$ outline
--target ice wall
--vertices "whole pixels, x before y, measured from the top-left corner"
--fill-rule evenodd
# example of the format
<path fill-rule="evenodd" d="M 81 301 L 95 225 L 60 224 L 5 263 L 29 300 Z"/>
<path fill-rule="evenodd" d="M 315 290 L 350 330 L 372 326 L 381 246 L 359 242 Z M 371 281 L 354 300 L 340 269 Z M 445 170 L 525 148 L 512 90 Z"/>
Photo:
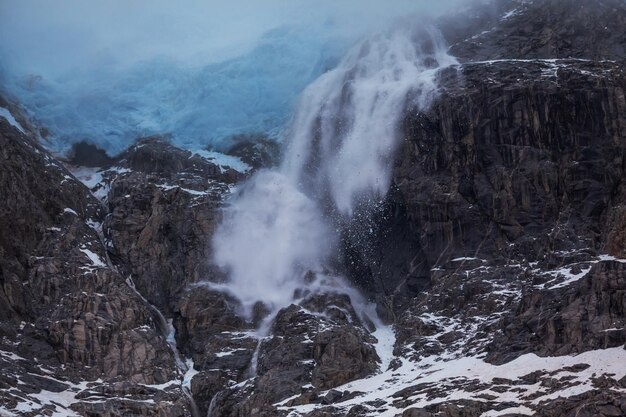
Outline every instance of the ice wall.
<path fill-rule="evenodd" d="M 167 58 L 161 58 L 135 64 L 124 71 L 102 70 L 98 76 L 73 79 L 71 75 L 52 80 L 36 76 L 15 77 L 9 81 L 7 88 L 53 136 L 51 146 L 56 151 L 63 151 L 77 141 L 85 138 L 112 153 L 118 152 L 139 136 L 165 133 L 171 135 L 173 142 L 180 146 L 197 149 L 212 145 L 218 147 L 223 138 L 238 133 L 266 132 L 275 138 L 279 136 L 281 128 L 289 118 L 294 101 L 299 93 L 310 81 L 333 65 L 341 48 L 339 43 L 327 44 L 321 39 L 312 39 L 295 28 L 279 28 L 264 34 L 253 49 L 238 57 L 224 61 L 191 68 Z"/>
<path fill-rule="evenodd" d="M 51 134 L 49 146 L 57 151 L 64 151 L 74 142 L 87 139 L 114 154 L 140 135 L 169 133 L 176 144 L 192 148 L 218 146 L 223 138 L 235 133 L 264 132 L 277 138 L 291 116 L 296 98 L 308 83 L 335 65 L 348 48 L 362 36 L 376 31 L 393 19 L 415 13 L 437 14 L 464 0 L 444 0 L 436 2 L 421 0 L 368 1 L 346 0 L 210 0 L 187 0 L 176 2 L 161 0 L 54 0 L 0 0 L 0 90 L 20 101 Z"/>

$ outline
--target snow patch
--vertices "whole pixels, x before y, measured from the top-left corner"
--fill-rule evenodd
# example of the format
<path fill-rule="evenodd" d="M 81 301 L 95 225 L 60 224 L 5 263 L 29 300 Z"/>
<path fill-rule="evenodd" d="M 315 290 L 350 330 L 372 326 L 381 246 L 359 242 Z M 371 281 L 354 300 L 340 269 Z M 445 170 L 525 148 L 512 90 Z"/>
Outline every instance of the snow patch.
<path fill-rule="evenodd" d="M 529 416 L 534 414 L 534 411 L 529 408 L 525 406 L 520 406 L 516 407 L 512 407 L 500 410 L 499 411 L 493 410 L 488 411 L 482 414 L 481 417 L 497 417 L 507 415 L 512 415 L 516 414 L 529 415 Z"/>
<path fill-rule="evenodd" d="M 583 267 L 580 272 L 576 273 L 572 273 L 570 267 L 565 267 L 560 269 L 553 272 L 548 272 L 548 274 L 556 276 L 555 280 L 560 278 L 564 278 L 563 281 L 556 284 L 545 287 L 547 290 L 556 289 L 564 287 L 585 277 L 591 270 L 591 265 L 585 268 Z M 549 285 L 553 280 L 544 285 Z M 543 285 L 540 287 L 544 287 Z"/>
<path fill-rule="evenodd" d="M 451 262 L 465 261 L 474 260 L 482 260 L 480 261 L 485 262 L 487 261 L 474 257 L 459 257 L 451 260 Z"/>
<path fill-rule="evenodd" d="M 85 167 L 79 167 L 72 170 L 72 174 L 88 188 L 91 189 L 101 182 L 103 178 L 102 173 L 99 168 Z"/>
<path fill-rule="evenodd" d="M 381 360 L 381 365 L 380 367 L 381 371 L 386 371 L 394 357 L 393 351 L 396 338 L 395 334 L 391 326 L 386 326 L 379 322 L 376 329 L 372 334 L 377 339 L 377 343 L 375 345 L 376 352 Z"/>
<path fill-rule="evenodd" d="M 598 258 L 599 261 L 614 261 L 622 263 L 626 263 L 626 259 L 621 258 L 617 258 L 613 256 L 605 254 L 601 255 L 599 255 Z"/>
<path fill-rule="evenodd" d="M 375 415 L 381 417 L 393 417 L 408 408 L 415 407 L 419 408 L 434 404 L 464 399 L 483 401 L 482 395 L 489 394 L 495 396 L 494 402 L 512 402 L 519 405 L 510 412 L 531 413 L 530 407 L 546 400 L 561 397 L 570 397 L 593 389 L 591 378 L 610 373 L 614 379 L 618 380 L 626 375 L 626 350 L 621 347 L 585 352 L 576 356 L 540 357 L 534 354 L 526 354 L 504 365 L 492 365 L 477 357 L 430 356 L 416 362 L 401 357 L 401 366 L 396 370 L 388 370 L 383 373 L 348 383 L 335 389 L 339 391 L 360 392 L 364 394 L 335 405 L 346 410 L 355 405 L 377 400 L 385 401 L 387 410 Z M 571 379 L 565 387 L 550 393 L 544 391 L 540 384 L 532 384 L 516 383 L 515 390 L 499 393 L 488 388 L 476 390 L 474 383 L 464 391 L 462 381 L 480 381 L 492 387 L 494 378 L 514 380 L 536 371 L 553 372 Z M 392 404 L 395 399 L 392 395 L 403 389 L 417 386 L 421 384 L 447 388 L 438 395 L 433 396 L 418 390 L 408 398 L 411 404 L 407 407 L 397 407 Z M 278 404 L 280 410 L 293 411 L 295 416 L 305 414 L 320 406 L 313 404 L 290 407 Z M 586 364 L 590 365 L 587 369 L 576 372 L 563 369 L 578 364 Z M 496 412 L 490 412 L 482 415 L 494 417 L 500 415 Z M 534 400 L 526 399 L 532 393 Z M 448 381 L 454 383 L 447 387 Z"/>
<path fill-rule="evenodd" d="M 185 363 L 187 367 L 187 370 L 184 375 L 182 379 L 182 387 L 190 390 L 191 388 L 190 384 L 194 376 L 200 372 L 194 369 L 194 363 L 192 358 L 187 358 L 186 362 Z"/>
<path fill-rule="evenodd" d="M 110 186 L 117 176 L 132 171 L 129 169 L 117 166 L 106 169 L 102 169 L 97 167 L 85 167 L 79 166 L 77 167 L 68 167 L 74 176 L 88 188 L 93 196 L 102 202 L 106 202 L 107 197 L 110 190 Z M 108 175 L 112 173 L 117 175 L 112 176 Z"/>
<path fill-rule="evenodd" d="M 535 285 L 535 288 L 539 288 L 551 290 L 565 287 L 585 277 L 590 272 L 593 265 L 600 262 L 611 261 L 626 263 L 626 259 L 617 258 L 613 256 L 605 254 L 602 254 L 591 260 L 567 265 L 555 270 L 545 271 L 534 270 L 542 275 L 549 275 L 555 277 L 546 283 Z M 575 273 L 571 271 L 575 268 L 579 268 L 580 272 Z"/>
<path fill-rule="evenodd" d="M 208 160 L 213 163 L 221 167 L 228 167 L 242 173 L 248 172 L 252 168 L 244 162 L 239 158 L 235 156 L 229 155 L 214 151 L 202 150 L 196 150 L 192 152 L 192 155 L 197 155 Z"/>
<path fill-rule="evenodd" d="M 53 406 L 55 410 L 51 410 L 51 414 L 45 414 L 51 417 L 79 417 L 79 414 L 70 409 L 70 405 L 79 401 L 76 397 L 78 393 L 87 389 L 89 385 L 102 383 L 102 380 L 91 381 L 84 381 L 74 384 L 69 381 L 61 380 L 51 377 L 46 377 L 53 380 L 70 386 L 66 390 L 59 392 L 55 392 L 43 390 L 41 392 L 29 394 L 26 400 L 18 403 L 16 407 L 11 411 L 15 411 L 19 413 L 27 413 L 39 410 L 45 405 Z"/>
<path fill-rule="evenodd" d="M 16 120 L 9 110 L 3 107 L 0 107 L 0 117 L 2 117 L 6 119 L 10 125 L 11 125 L 20 131 L 21 133 L 26 134 L 26 132 L 19 122 Z"/>
<path fill-rule="evenodd" d="M 174 189 L 179 189 L 182 191 L 192 195 L 199 196 L 203 196 L 208 194 L 210 190 L 201 191 L 185 188 L 178 185 L 158 184 L 154 185 L 166 191 L 168 191 Z M 126 196 L 130 198 L 130 195 Z"/>
<path fill-rule="evenodd" d="M 85 254 L 90 260 L 92 264 L 96 267 L 106 267 L 106 265 L 99 256 L 90 250 L 85 248 L 80 248 L 79 250 Z"/>
<path fill-rule="evenodd" d="M 222 357 L 229 356 L 236 353 L 237 352 L 241 351 L 245 351 L 248 350 L 243 348 L 239 348 L 237 349 L 229 350 L 216 353 L 215 356 L 218 357 Z"/>
<path fill-rule="evenodd" d="M 518 8 L 516 8 L 509 11 L 502 15 L 501 20 L 504 21 L 509 19 L 514 16 L 519 14 L 520 13 L 520 9 Z"/>

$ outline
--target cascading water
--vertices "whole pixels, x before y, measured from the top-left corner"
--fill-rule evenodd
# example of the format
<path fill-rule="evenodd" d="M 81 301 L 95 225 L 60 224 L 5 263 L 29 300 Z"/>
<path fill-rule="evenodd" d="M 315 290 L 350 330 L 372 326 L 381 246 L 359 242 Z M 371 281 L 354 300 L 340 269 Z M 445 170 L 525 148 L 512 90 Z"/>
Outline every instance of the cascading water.
<path fill-rule="evenodd" d="M 194 375 L 193 363 L 190 359 L 185 363 L 182 359 L 178 350 L 175 337 L 175 328 L 172 319 L 166 319 L 165 316 L 138 291 L 131 276 L 127 277 L 126 282 L 129 287 L 143 302 L 154 314 L 158 327 L 162 334 L 166 335 L 166 341 L 170 347 L 173 354 L 176 366 L 182 376 L 181 387 L 182 392 L 189 401 L 190 410 L 192 417 L 200 417 L 200 412 L 191 393 L 189 383 L 191 379 L 189 375 Z M 111 264 L 110 259 L 107 263 Z"/>
<path fill-rule="evenodd" d="M 458 62 L 447 53 L 442 37 L 434 30 L 410 30 L 403 26 L 363 41 L 350 50 L 336 68 L 324 74 L 306 88 L 301 97 L 293 122 L 283 163 L 277 169 L 259 171 L 244 185 L 225 210 L 224 219 L 215 234 L 213 242 L 215 263 L 228 273 L 229 281 L 223 284 L 212 284 L 214 288 L 228 291 L 241 300 L 246 315 L 250 318 L 253 305 L 260 300 L 273 312 L 293 302 L 298 289 L 306 288 L 312 290 L 327 288 L 342 220 L 349 219 L 357 205 L 365 201 L 380 201 L 389 188 L 393 156 L 399 142 L 398 127 L 399 119 L 408 108 L 425 109 L 437 92 L 437 74 L 440 69 Z M 352 291 L 341 279 L 333 279 L 334 290 Z"/>

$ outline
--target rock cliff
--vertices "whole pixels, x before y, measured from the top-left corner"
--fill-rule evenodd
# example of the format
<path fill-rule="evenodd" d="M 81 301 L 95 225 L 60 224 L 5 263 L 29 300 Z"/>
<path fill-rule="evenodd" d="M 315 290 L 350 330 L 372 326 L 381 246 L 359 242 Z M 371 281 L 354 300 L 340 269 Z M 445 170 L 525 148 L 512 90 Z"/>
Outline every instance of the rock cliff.
<path fill-rule="evenodd" d="M 626 416 L 626 95 L 626 7 L 622 1 L 501 1 L 439 22 L 453 54 L 462 62 L 439 73 L 440 93 L 427 111 L 419 112 L 408 105 L 401 123 L 402 143 L 394 161 L 392 185 L 387 197 L 374 211 L 355 218 L 342 235 L 340 269 L 377 307 L 378 315 L 390 326 L 374 329 L 371 321 L 355 312 L 355 300 L 343 293 L 300 294 L 303 301 L 271 314 L 263 305 L 257 305 L 251 318 L 243 316 L 236 295 L 219 290 L 225 274 L 211 263 L 211 238 L 233 189 L 249 175 L 215 159 L 175 148 L 163 137 L 142 138 L 119 156 L 100 158 L 94 148 L 80 148 L 69 162 L 53 156 L 35 139 L 40 133 L 7 101 L 23 130 L 0 118 L 0 415 L 165 416 L 467 416 Z M 243 152 L 256 170 L 269 156 L 246 147 Z M 96 167 L 76 166 L 82 161 L 97 161 Z"/>

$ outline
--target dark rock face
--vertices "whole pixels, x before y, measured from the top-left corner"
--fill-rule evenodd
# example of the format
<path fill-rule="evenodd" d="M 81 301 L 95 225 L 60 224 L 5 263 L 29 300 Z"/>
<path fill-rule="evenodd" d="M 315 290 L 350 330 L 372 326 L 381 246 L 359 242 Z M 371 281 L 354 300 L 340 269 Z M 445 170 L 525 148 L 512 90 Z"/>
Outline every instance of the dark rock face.
<path fill-rule="evenodd" d="M 368 260 L 349 268 L 366 289 L 373 289 L 379 299 L 385 298 L 394 315 L 404 310 L 407 296 L 414 297 L 439 274 L 434 271 L 456 258 L 479 258 L 496 264 L 513 259 L 521 262 L 538 260 L 553 252 L 583 250 L 620 256 L 624 249 L 620 244 L 624 236 L 623 215 L 625 196 L 622 183 L 626 137 L 625 72 L 620 64 L 567 61 L 557 62 L 534 61 L 522 64 L 513 62 L 465 65 L 442 74 L 443 92 L 426 114 L 407 113 L 404 146 L 394 171 L 397 190 L 388 199 L 382 224 L 397 225 L 398 232 L 389 234 L 389 229 L 377 229 Z M 396 263 L 384 262 L 399 253 Z"/>
<path fill-rule="evenodd" d="M 177 294 L 188 284 L 203 279 L 211 279 L 216 272 L 209 268 L 210 251 L 209 244 L 211 235 L 219 219 L 217 208 L 232 183 L 239 179 L 239 173 L 229 169 L 222 171 L 220 167 L 200 157 L 173 147 L 155 137 L 140 141 L 117 158 L 114 164 L 117 168 L 110 173 L 108 194 L 106 200 L 109 213 L 103 225 L 103 232 L 109 248 L 110 256 L 126 275 L 131 275 L 138 289 L 148 301 L 164 312 L 170 313 Z"/>
<path fill-rule="evenodd" d="M 249 376 L 247 372 L 251 364 L 254 352 L 258 344 L 252 324 L 237 315 L 238 302 L 222 293 L 203 287 L 191 287 L 180 296 L 176 309 L 175 323 L 179 345 L 186 355 L 192 358 L 197 374 L 191 381 L 191 390 L 201 412 L 205 414 L 214 396 L 229 386 L 244 380 Z"/>
<path fill-rule="evenodd" d="M 393 186 L 382 205 L 371 210 L 366 210 L 362 213 L 358 212 L 354 219 L 346 226 L 342 238 L 342 250 L 346 273 L 354 284 L 376 300 L 379 317 L 389 323 L 393 323 L 397 312 L 405 309 L 410 299 L 431 285 L 430 270 L 421 249 L 419 236 L 413 232 L 404 199 L 397 187 Z"/>
<path fill-rule="evenodd" d="M 605 349 L 618 357 L 626 341 L 626 183 L 626 110 L 625 87 L 626 6 L 618 0 L 584 1 L 500 1 L 494 6 L 468 14 L 463 25 L 450 19 L 441 25 L 461 64 L 440 73 L 441 92 L 427 112 L 406 111 L 401 128 L 403 141 L 393 168 L 393 185 L 383 204 L 359 213 L 342 235 L 343 270 L 378 306 L 379 316 L 394 326 L 396 359 L 382 369 L 370 323 L 358 317 L 348 295 L 315 294 L 270 316 L 260 304 L 251 320 L 242 316 L 237 298 L 217 290 L 224 274 L 211 265 L 210 239 L 231 188 L 246 175 L 169 145 L 164 138 L 144 138 L 117 157 L 99 161 L 106 167 L 74 170 L 89 190 L 37 143 L 0 119 L 0 352 L 0 411 L 20 409 L 23 415 L 46 415 L 56 411 L 88 416 L 370 416 L 384 413 L 402 416 L 480 416 L 489 411 L 498 415 L 585 416 L 625 415 L 624 376 L 589 359 L 590 350 Z M 273 164 L 277 151 L 262 137 L 235 137 L 229 152 L 239 156 L 255 169 Z M 80 164 L 91 165 L 94 149 L 80 149 Z M 564 355 L 566 365 L 549 362 L 552 355 Z"/>
<path fill-rule="evenodd" d="M 1 366 L 0 383 L 4 388 L 19 386 L 22 393 L 45 396 L 80 385 L 81 389 L 91 389 L 118 380 L 124 380 L 131 384 L 160 384 L 175 378 L 178 372 L 172 352 L 161 333 L 158 321 L 151 310 L 109 263 L 106 250 L 100 239 L 98 225 L 104 214 L 99 202 L 64 167 L 37 144 L 0 119 L 0 145 L 2 156 L 0 167 L 0 187 L 5 198 L 0 211 L 0 224 L 3 232 L 0 241 L 0 311 L 2 318 L 0 333 Z M 141 412 L 130 403 L 124 409 L 151 415 L 157 408 L 162 415 L 189 415 L 189 404 L 176 398 L 174 402 L 141 405 Z M 70 405 L 67 401 L 45 402 L 33 399 L 27 408 L 38 414 L 46 410 L 66 413 Z M 25 398 L 16 391 L 2 390 L 0 402 L 10 408 Z M 4 352 L 13 352 L 14 360 Z M 72 402 L 81 403 L 77 395 Z"/>
<path fill-rule="evenodd" d="M 270 167 L 278 163 L 280 155 L 280 145 L 275 141 L 263 134 L 239 134 L 228 138 L 226 142 L 228 143 L 225 150 L 226 154 L 237 156 L 244 162 L 254 169 L 265 168 Z"/>
<path fill-rule="evenodd" d="M 581 2 L 574 0 L 535 0 L 531 1 L 517 0 L 494 1 L 483 7 L 475 7 L 458 16 L 446 17 L 440 24 L 446 38 L 451 46 L 451 54 L 463 61 L 476 61 L 506 59 L 540 59 L 553 58 L 560 59 L 573 58 L 595 60 L 621 60 L 626 58 L 626 6 L 622 0 L 593 0 Z"/>
<path fill-rule="evenodd" d="M 528 291 L 522 298 L 514 315 L 502 321 L 504 333 L 494 341 L 494 345 L 507 346 L 507 351 L 497 348 L 493 350 L 491 360 L 505 362 L 510 358 L 526 352 L 535 352 L 543 356 L 559 356 L 596 349 L 604 349 L 623 345 L 626 341 L 626 314 L 624 301 L 626 297 L 626 264 L 614 261 L 607 261 L 593 265 L 586 278 L 562 289 L 548 291 L 542 290 Z"/>
<path fill-rule="evenodd" d="M 105 151 L 90 143 L 82 141 L 73 145 L 68 156 L 68 162 L 73 165 L 87 167 L 98 167 L 98 168 L 110 166 L 113 161 L 113 159 L 107 155 Z"/>
<path fill-rule="evenodd" d="M 299 405 L 334 402 L 329 396 L 320 396 L 320 392 L 372 374 L 378 369 L 379 358 L 372 344 L 377 342 L 362 326 L 351 305 L 349 297 L 330 294 L 318 294 L 305 301 L 302 306 L 292 305 L 279 311 L 272 322 L 270 336 L 261 339 L 253 359 L 259 358 L 254 368 L 248 370 L 248 376 L 257 375 L 253 382 L 248 382 L 243 386 L 220 392 L 211 403 L 211 415 L 278 415 L 280 411 L 271 405 L 290 398 L 287 405 Z M 341 396 L 333 399 L 339 400 Z"/>
<path fill-rule="evenodd" d="M 621 184 L 626 130 L 625 74 L 620 64 L 592 64 L 564 61 L 556 63 L 504 63 L 463 65 L 460 74 L 451 71 L 443 76 L 444 92 L 427 114 L 409 115 L 406 122 L 406 141 L 402 159 L 395 171 L 397 184 L 409 207 L 407 216 L 412 219 L 429 265 L 434 268 L 439 261 L 467 255 L 489 257 L 522 255 L 529 259 L 535 258 L 547 249 L 556 250 L 575 249 L 575 245 L 600 250 L 606 245 L 605 221 L 612 206 L 623 202 L 623 196 L 613 193 Z"/>
<path fill-rule="evenodd" d="M 617 416 L 622 416 L 626 414 L 626 397 L 624 394 L 610 393 L 598 391 L 591 391 L 571 398 L 554 400 L 542 405 L 542 408 L 538 411 L 537 415 L 542 417 L 563 416 L 567 416 L 572 415 L 584 417 L 591 416 L 604 416 L 608 417 Z"/>
<path fill-rule="evenodd" d="M 624 248 L 613 242 L 624 232 L 621 217 L 625 196 L 622 190 L 626 136 L 625 74 L 620 64 L 564 61 L 553 63 L 537 62 L 521 63 L 464 64 L 460 74 L 453 71 L 442 75 L 443 93 L 427 114 L 409 115 L 406 124 L 406 141 L 402 160 L 396 168 L 396 184 L 404 196 L 412 229 L 419 238 L 423 260 L 435 271 L 455 259 L 480 258 L 483 270 L 476 289 L 479 294 L 488 294 L 496 282 L 510 274 L 501 265 L 512 260 L 523 265 L 536 261 L 557 265 L 572 263 L 580 252 L 622 254 Z M 529 351 L 545 354 L 564 354 L 623 344 L 623 331 L 604 333 L 621 314 L 621 302 L 607 301 L 598 305 L 596 329 L 588 328 L 586 311 L 567 314 L 562 294 L 540 291 L 524 291 L 522 301 L 510 320 L 518 325 L 501 323 L 509 339 L 495 339 L 491 359 L 507 360 Z M 435 292 L 449 299 L 458 284 L 467 292 L 470 281 L 458 278 L 444 278 L 445 287 L 434 281 Z M 624 273 L 619 267 L 610 284 L 601 285 L 598 278 L 589 286 L 599 285 L 595 296 L 606 298 L 619 287 Z M 554 304 L 552 324 L 541 323 L 540 335 L 528 324 L 540 322 L 546 314 L 529 305 L 542 306 Z M 595 302 L 578 290 L 568 300 L 573 305 Z M 533 268 L 523 268 L 527 284 L 518 281 L 517 292 L 533 281 Z M 437 300 L 421 299 L 420 305 L 444 307 Z M 468 310 L 465 301 L 459 309 L 453 304 L 444 308 L 447 312 Z M 578 331 L 561 328 L 568 320 L 580 327 Z M 481 302 L 479 310 L 494 313 L 487 302 Z M 519 340 L 527 337 L 533 339 L 522 347 Z M 609 267 L 604 261 L 591 271 L 601 269 Z M 408 318 L 411 328 L 417 322 Z"/>

